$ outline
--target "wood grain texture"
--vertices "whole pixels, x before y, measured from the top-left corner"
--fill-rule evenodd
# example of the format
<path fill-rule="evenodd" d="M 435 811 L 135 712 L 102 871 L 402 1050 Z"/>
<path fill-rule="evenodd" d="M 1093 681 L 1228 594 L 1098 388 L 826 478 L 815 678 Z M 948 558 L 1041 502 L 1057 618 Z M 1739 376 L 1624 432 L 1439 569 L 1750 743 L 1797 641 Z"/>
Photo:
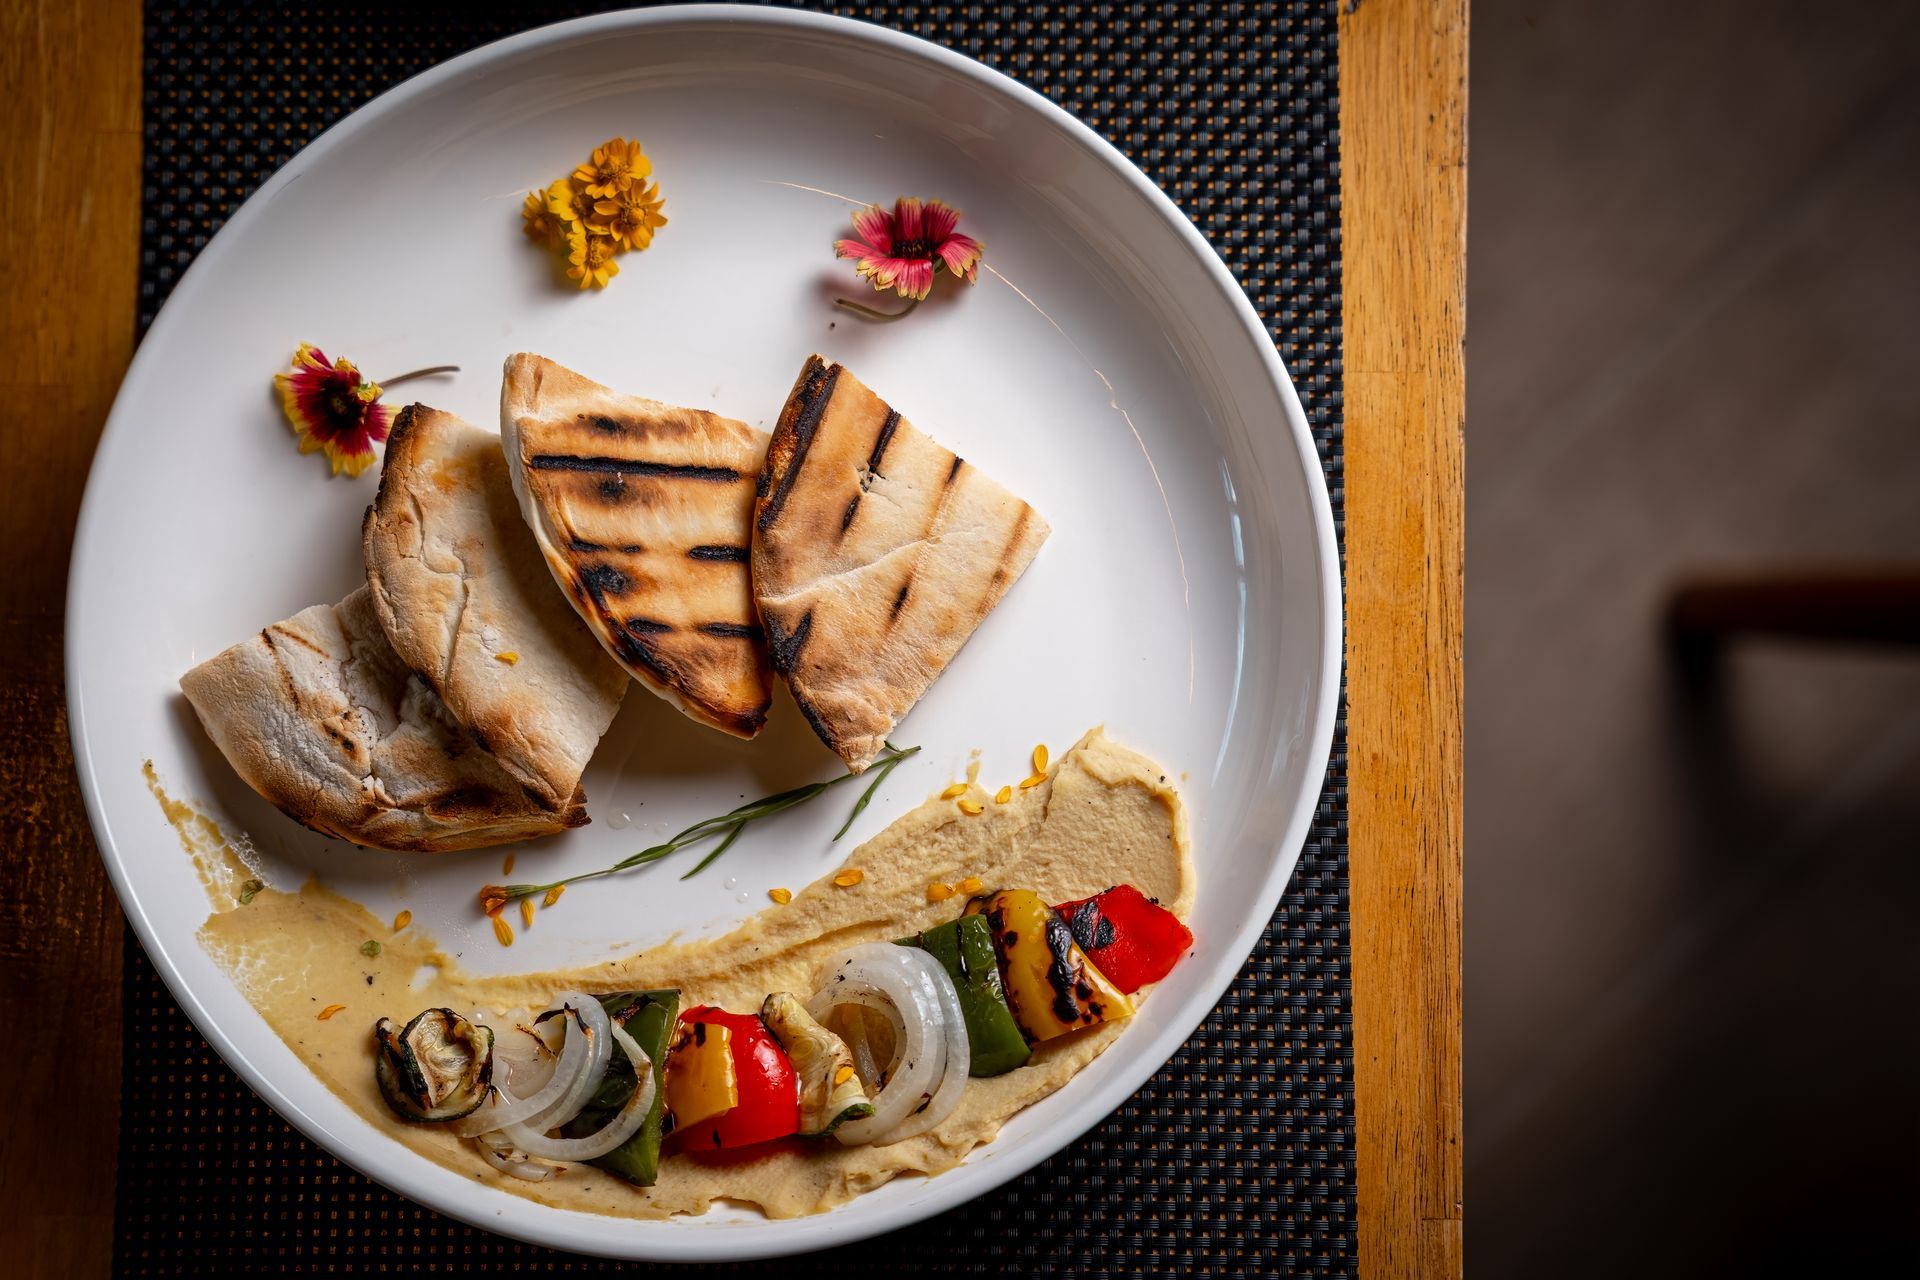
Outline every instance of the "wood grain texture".
<path fill-rule="evenodd" d="M 8 135 L 0 151 L 0 259 L 10 276 L 0 296 L 0 438 L 6 445 L 7 500 L 0 504 L 0 544 L 8 548 L 8 567 L 0 576 L 0 795 L 0 846 L 5 852 L 9 887 L 0 898 L 0 1024 L 17 1030 L 0 1065 L 0 1202 L 8 1205 L 8 1275 L 105 1276 L 111 1263 L 120 1049 L 121 915 L 94 850 L 70 755 L 63 689 L 62 638 L 68 551 L 89 460 L 133 346 L 140 200 L 140 7 L 136 0 L 17 0 L 0 8 L 0 113 Z"/>
<path fill-rule="evenodd" d="M 1462 1274 L 1461 934 L 1462 920 L 1462 596 L 1467 14 L 1465 0 L 1348 0 L 1340 14 L 1342 192 L 1348 568 L 1349 794 L 1358 1252 L 1361 1276 L 1443 1278 Z"/>

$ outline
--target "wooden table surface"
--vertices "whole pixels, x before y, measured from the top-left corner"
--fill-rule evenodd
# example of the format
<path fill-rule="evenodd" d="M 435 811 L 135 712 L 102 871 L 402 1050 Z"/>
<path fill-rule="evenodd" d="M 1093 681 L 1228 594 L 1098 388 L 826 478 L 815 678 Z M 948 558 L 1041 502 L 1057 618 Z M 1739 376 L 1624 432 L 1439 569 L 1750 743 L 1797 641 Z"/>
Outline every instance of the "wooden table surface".
<path fill-rule="evenodd" d="M 1359 1262 L 1363 1276 L 1449 1277 L 1461 1274 L 1461 653 L 1467 16 L 1465 0 L 1340 0 L 1348 586 L 1349 786 Z M 11 277 L 0 299 L 0 411 L 10 493 L 0 508 L 0 542 L 10 553 L 0 592 L 0 781 L 9 800 L 0 818 L 10 882 L 0 901 L 0 1024 L 22 1030 L 0 1062 L 0 1201 L 13 1206 L 9 1272 L 31 1276 L 105 1276 L 110 1269 L 120 1052 L 121 917 L 97 859 L 73 769 L 64 710 L 62 640 L 69 543 L 93 446 L 132 351 L 139 232 L 141 15 L 137 0 L 14 0 L 0 12 L 0 113 L 10 123 L 0 159 L 0 259 Z"/>

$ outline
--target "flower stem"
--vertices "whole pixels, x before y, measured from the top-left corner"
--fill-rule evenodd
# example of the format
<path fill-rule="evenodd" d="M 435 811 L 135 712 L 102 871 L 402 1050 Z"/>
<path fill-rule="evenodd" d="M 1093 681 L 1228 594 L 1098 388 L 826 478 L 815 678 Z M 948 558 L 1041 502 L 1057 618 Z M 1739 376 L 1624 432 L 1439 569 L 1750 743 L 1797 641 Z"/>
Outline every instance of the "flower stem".
<path fill-rule="evenodd" d="M 720 843 L 681 879 L 700 873 L 732 845 L 747 825 L 799 805 L 857 776 L 848 772 L 826 781 L 808 784 L 743 804 L 727 813 L 699 821 L 664 842 L 644 849 L 608 867 L 541 884 L 486 885 L 479 893 L 482 912 L 492 914 L 514 900 L 551 891 L 557 887 L 609 876 L 630 868 L 658 861 L 688 846 L 710 838 L 721 837 Z M 833 839 L 838 840 L 866 807 L 883 779 L 906 758 L 918 752 L 920 747 L 896 748 L 890 742 L 874 762 L 874 777 Z"/>
<path fill-rule="evenodd" d="M 379 385 L 384 389 L 405 382 L 428 376 L 461 372 L 458 365 L 440 365 L 413 370 L 381 381 Z"/>
<path fill-rule="evenodd" d="M 909 299 L 905 307 L 895 312 L 884 312 L 847 298 L 835 298 L 835 305 L 868 319 L 879 322 L 890 322 L 904 317 L 912 313 L 919 306 L 920 298 Z"/>

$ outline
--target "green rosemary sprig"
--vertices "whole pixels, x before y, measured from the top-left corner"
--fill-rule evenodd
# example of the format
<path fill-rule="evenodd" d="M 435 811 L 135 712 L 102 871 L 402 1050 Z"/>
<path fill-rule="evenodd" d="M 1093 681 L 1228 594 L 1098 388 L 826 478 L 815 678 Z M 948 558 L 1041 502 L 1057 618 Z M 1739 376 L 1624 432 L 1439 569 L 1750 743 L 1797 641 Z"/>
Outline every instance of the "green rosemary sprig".
<path fill-rule="evenodd" d="M 688 879 L 702 871 L 730 847 L 748 825 L 804 803 L 857 776 L 849 772 L 823 782 L 812 783 L 749 802 L 725 814 L 699 821 L 666 841 L 643 850 L 608 867 L 543 884 L 486 885 L 479 894 L 482 911 L 491 915 L 512 901 L 587 880 L 605 877 L 639 866 L 656 862 L 703 840 L 719 837 L 721 841 L 681 879 Z M 833 840 L 841 838 L 868 805 L 880 784 L 895 767 L 919 750 L 918 746 L 901 749 L 889 743 L 873 763 L 873 777 Z"/>

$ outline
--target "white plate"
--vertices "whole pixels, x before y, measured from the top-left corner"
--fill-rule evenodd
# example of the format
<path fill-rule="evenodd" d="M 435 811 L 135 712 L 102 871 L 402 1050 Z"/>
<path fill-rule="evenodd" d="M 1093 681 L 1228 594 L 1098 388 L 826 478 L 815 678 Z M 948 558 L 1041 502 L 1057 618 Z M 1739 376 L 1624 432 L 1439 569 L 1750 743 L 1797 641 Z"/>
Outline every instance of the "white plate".
<path fill-rule="evenodd" d="M 1014 81 L 931 44 L 867 25 L 795 12 L 698 8 L 609 15 L 538 30 L 449 61 L 370 103 L 310 145 L 261 189 L 201 254 L 141 346 L 110 418 L 85 496 L 71 582 L 67 661 L 75 756 L 105 864 L 150 957 L 202 1034 L 275 1109 L 345 1162 L 443 1214 L 531 1241 L 614 1257 L 740 1259 L 839 1244 L 913 1222 L 1014 1178 L 1109 1114 L 1181 1045 L 1235 977 L 1286 885 L 1322 783 L 1338 689 L 1341 596 L 1328 498 L 1301 408 L 1265 330 L 1218 258 L 1166 197 L 1098 136 Z M 504 951 L 476 926 L 473 891 L 499 872 L 501 851 L 427 858 L 354 849 L 308 834 L 252 796 L 205 741 L 176 687 L 181 672 L 269 622 L 347 593 L 362 579 L 357 528 L 376 476 L 328 481 L 319 458 L 297 456 L 268 383 L 300 340 L 355 359 L 371 376 L 452 361 L 466 373 L 402 391 L 492 425 L 504 355 L 534 349 L 617 387 L 769 424 L 808 351 L 837 356 L 924 428 L 1034 503 L 1055 530 L 1035 563 L 895 736 L 926 750 L 888 783 L 855 834 L 869 835 L 960 771 L 977 748 L 989 781 L 1018 779 L 1037 740 L 1061 750 L 1096 723 L 1180 773 L 1198 850 L 1197 950 L 1150 999 L 1117 1047 L 946 1176 L 904 1177 L 823 1216 L 776 1223 L 737 1209 L 663 1223 L 585 1216 L 535 1205 L 413 1156 L 351 1112 L 303 1067 L 195 944 L 204 893 L 139 775 L 149 757 L 167 786 L 253 838 L 274 884 L 296 885 L 310 867 L 381 915 L 405 906 L 474 968 L 544 967 L 646 945 L 674 929 L 717 930 L 763 906 L 766 887 L 802 884 L 838 860 L 826 839 L 846 810 L 840 797 L 756 831 L 691 882 L 672 861 L 575 895 Z M 585 779 L 594 825 L 520 852 L 518 877 L 595 867 L 748 796 L 832 773 L 834 762 L 784 700 L 759 742 L 745 745 L 699 727 L 636 688 Z M 672 221 L 603 294 L 566 293 L 519 231 L 519 200 L 615 133 L 644 140 Z M 955 202 L 997 272 L 893 325 L 871 326 L 828 305 L 861 289 L 830 243 L 848 227 L 848 206 L 824 191 L 880 202 L 906 192 Z"/>

